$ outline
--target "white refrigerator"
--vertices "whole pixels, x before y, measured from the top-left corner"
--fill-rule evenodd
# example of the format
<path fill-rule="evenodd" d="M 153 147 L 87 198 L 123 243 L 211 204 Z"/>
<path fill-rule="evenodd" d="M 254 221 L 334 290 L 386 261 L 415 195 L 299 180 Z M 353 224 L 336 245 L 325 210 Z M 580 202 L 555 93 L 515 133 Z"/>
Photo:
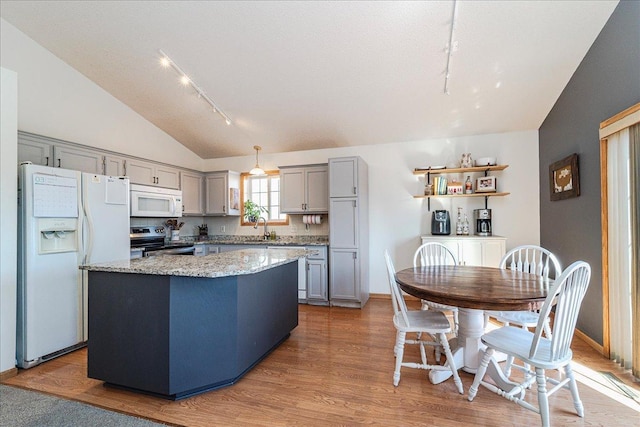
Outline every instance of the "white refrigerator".
<path fill-rule="evenodd" d="M 55 357 L 84 346 L 87 340 L 87 272 L 79 269 L 79 265 L 130 258 L 129 215 L 129 180 L 125 177 L 113 177 L 83 173 L 71 170 L 27 164 L 22 164 L 19 169 L 18 192 L 18 235 L 19 239 L 18 266 L 17 367 L 29 368 Z"/>

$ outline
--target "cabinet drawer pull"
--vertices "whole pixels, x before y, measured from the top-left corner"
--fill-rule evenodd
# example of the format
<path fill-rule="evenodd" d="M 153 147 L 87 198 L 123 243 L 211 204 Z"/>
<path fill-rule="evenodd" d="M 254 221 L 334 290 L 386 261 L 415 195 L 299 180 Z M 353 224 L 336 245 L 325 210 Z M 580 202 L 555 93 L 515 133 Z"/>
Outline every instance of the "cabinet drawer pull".
<path fill-rule="evenodd" d="M 45 159 L 46 159 L 46 163 L 45 166 L 49 166 L 49 156 L 46 156 Z"/>

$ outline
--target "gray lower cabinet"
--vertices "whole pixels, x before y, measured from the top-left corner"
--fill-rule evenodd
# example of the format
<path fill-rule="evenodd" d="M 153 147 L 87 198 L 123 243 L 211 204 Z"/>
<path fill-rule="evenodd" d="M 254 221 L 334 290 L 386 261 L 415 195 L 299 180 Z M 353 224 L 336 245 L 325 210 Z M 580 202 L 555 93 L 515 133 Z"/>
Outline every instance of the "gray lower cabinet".
<path fill-rule="evenodd" d="M 329 305 L 327 263 L 327 246 L 313 246 L 305 248 L 318 253 L 308 257 L 306 263 L 306 297 L 307 303 L 317 305 Z"/>
<path fill-rule="evenodd" d="M 358 258 L 358 249 L 331 249 L 330 254 L 331 276 L 331 297 L 333 305 L 342 305 L 360 307 L 362 299 L 360 285 L 360 262 Z M 336 304 L 337 299 L 341 304 Z"/>

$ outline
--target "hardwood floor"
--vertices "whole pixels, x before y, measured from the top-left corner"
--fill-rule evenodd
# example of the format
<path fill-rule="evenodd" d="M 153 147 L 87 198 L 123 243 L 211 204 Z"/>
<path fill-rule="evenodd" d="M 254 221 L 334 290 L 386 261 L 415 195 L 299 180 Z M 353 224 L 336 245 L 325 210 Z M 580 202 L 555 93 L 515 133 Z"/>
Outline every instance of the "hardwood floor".
<path fill-rule="evenodd" d="M 540 417 L 482 388 L 472 403 L 467 400 L 467 393 L 474 376 L 461 371 L 465 394 L 458 394 L 451 379 L 439 385 L 431 385 L 424 370 L 404 369 L 398 388 L 392 385 L 394 362 L 393 350 L 395 331 L 391 319 L 392 313 L 390 300 L 373 299 L 361 310 L 300 305 L 298 326 L 284 343 L 233 386 L 178 401 L 171 401 L 113 388 L 86 377 L 86 348 L 27 370 L 21 370 L 16 377 L 5 380 L 4 384 L 36 390 L 172 425 L 197 426 L 219 426 L 254 425 L 269 426 L 354 425 L 358 424 L 418 426 L 430 425 L 451 426 L 463 424 L 478 426 L 538 425 Z M 640 386 L 632 382 L 630 377 L 577 338 L 573 342 L 575 370 L 579 384 L 579 391 L 585 407 L 585 418 L 576 416 L 568 391 L 559 391 L 549 400 L 553 425 L 593 426 L 598 425 L 638 425 L 640 418 Z M 407 346 L 406 357 L 419 358 L 416 346 Z M 586 381 L 601 383 L 606 393 L 585 385 Z M 535 401 L 535 391 L 528 392 L 528 400 Z"/>

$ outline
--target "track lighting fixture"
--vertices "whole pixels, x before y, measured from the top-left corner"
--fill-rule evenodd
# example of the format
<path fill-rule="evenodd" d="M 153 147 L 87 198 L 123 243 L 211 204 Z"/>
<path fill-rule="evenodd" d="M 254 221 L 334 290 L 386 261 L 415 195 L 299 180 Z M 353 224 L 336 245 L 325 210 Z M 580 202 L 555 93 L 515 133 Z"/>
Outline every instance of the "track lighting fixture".
<path fill-rule="evenodd" d="M 198 98 L 202 99 L 208 103 L 212 108 L 214 113 L 219 114 L 225 121 L 226 125 L 231 125 L 231 120 L 204 92 L 180 67 L 167 55 L 160 49 L 159 52 L 161 55 L 160 62 L 163 67 L 168 68 L 170 67 L 180 75 L 180 82 L 185 86 L 191 86 L 197 94 Z"/>

